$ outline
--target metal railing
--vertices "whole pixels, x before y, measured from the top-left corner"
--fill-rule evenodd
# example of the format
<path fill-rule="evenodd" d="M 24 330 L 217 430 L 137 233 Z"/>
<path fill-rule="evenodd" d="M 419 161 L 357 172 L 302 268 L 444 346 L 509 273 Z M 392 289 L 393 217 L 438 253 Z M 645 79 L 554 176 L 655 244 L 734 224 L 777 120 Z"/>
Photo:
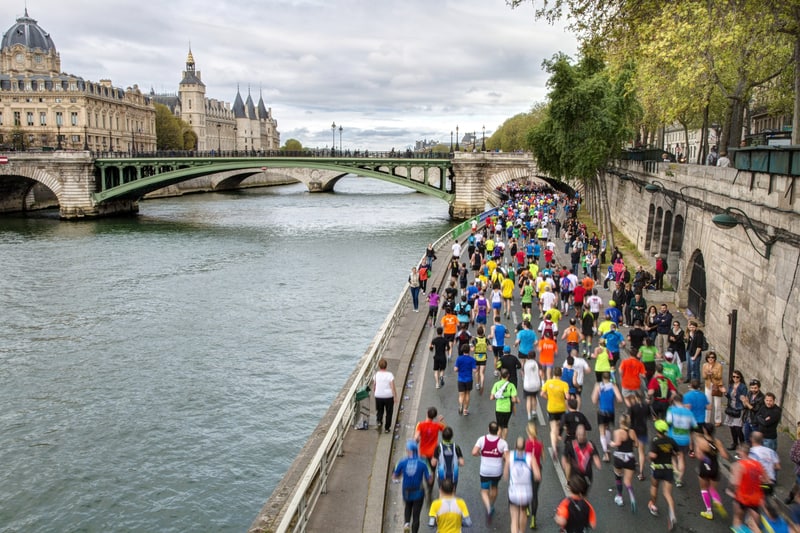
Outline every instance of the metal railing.
<path fill-rule="evenodd" d="M 148 151 L 92 151 L 91 155 L 96 159 L 165 158 L 348 158 L 371 159 L 453 159 L 454 154 L 445 152 L 384 151 L 312 149 L 302 150 L 208 150 L 204 151 L 170 150 Z"/>

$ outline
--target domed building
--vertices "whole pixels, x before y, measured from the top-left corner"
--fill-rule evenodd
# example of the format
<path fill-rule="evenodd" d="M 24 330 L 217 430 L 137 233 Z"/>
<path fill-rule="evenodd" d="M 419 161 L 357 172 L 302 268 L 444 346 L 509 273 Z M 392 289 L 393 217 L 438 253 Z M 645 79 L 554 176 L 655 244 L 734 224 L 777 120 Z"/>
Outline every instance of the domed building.
<path fill-rule="evenodd" d="M 155 110 L 150 98 L 135 85 L 126 89 L 115 87 L 106 78 L 95 83 L 61 71 L 60 56 L 49 33 L 42 29 L 29 15 L 26 7 L 24 14 L 3 35 L 0 45 L 0 147 L 26 150 L 57 149 L 131 152 L 155 150 L 156 144 Z"/>

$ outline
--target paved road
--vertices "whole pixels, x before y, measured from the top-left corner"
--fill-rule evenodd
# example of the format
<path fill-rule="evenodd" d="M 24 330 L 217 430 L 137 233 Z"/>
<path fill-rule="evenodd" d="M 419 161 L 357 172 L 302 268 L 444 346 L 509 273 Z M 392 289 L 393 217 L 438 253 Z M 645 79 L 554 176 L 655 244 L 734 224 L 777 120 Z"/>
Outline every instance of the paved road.
<path fill-rule="evenodd" d="M 428 406 L 435 406 L 454 430 L 456 443 L 460 444 L 467 465 L 461 470 L 458 495 L 466 500 L 475 524 L 471 531 L 506 531 L 510 530 L 507 506 L 507 481 L 501 481 L 494 520 L 491 527 L 486 525 L 484 508 L 479 493 L 479 457 L 472 457 L 470 453 L 478 438 L 487 432 L 487 426 L 494 418 L 494 404 L 487 393 L 482 396 L 473 391 L 469 416 L 459 416 L 457 384 L 451 361 L 444 387 L 436 390 L 432 369 L 432 363 L 427 347 L 435 331 L 428 327 L 418 346 L 414 365 L 409 376 L 409 388 L 405 393 L 405 407 L 399 430 L 395 435 L 394 460 L 404 451 L 402 443 L 413 435 L 416 422 L 423 419 Z M 614 503 L 614 479 L 611 464 L 604 463 L 601 470 L 595 472 L 594 482 L 588 497 L 598 514 L 598 531 L 636 531 L 645 528 L 667 530 L 666 503 L 660 495 L 657 505 L 663 510 L 659 517 L 652 517 L 647 510 L 649 480 L 639 481 L 634 478 L 634 490 L 639 508 L 636 514 L 632 514 L 629 507 L 618 508 Z M 715 519 L 709 522 L 698 514 L 704 510 L 695 473 L 696 463 L 690 459 L 684 487 L 674 489 L 678 523 L 676 531 L 691 531 L 720 532 L 729 530 L 730 520 Z M 538 521 L 539 531 L 559 531 L 553 520 L 556 506 L 565 495 L 565 484 L 562 468 L 546 458 L 543 470 Z M 403 508 L 399 485 L 389 484 L 384 528 L 386 532 L 403 531 Z M 511 448 L 517 436 L 525 436 L 526 413 L 523 402 L 510 423 L 508 439 Z M 596 410 L 589 399 L 594 382 L 594 373 L 586 376 L 582 410 L 596 429 Z M 549 431 L 546 420 L 545 403 L 540 402 L 539 435 L 549 453 Z M 651 292 L 646 295 L 648 304 L 671 298 L 671 294 Z M 560 341 L 556 364 L 561 365 L 566 357 L 564 341 Z M 504 324 L 513 329 L 520 311 L 517 304 L 510 320 L 504 320 Z M 730 443 L 727 428 L 722 427 L 721 437 L 726 444 Z M 589 437 L 599 446 L 599 436 L 595 428 Z M 490 389 L 495 378 L 488 371 L 486 388 Z M 601 288 L 600 293 L 606 303 L 612 294 Z M 568 323 L 568 318 L 562 318 L 560 325 L 562 332 Z M 425 516 L 428 511 L 423 511 L 422 531 L 427 530 Z M 730 498 L 723 497 L 726 507 L 731 510 Z M 624 406 L 619 405 L 617 413 L 624 412 Z M 416 414 L 410 418 L 405 413 Z M 654 434 L 651 423 L 650 436 Z M 677 316 L 684 323 L 685 318 Z"/>

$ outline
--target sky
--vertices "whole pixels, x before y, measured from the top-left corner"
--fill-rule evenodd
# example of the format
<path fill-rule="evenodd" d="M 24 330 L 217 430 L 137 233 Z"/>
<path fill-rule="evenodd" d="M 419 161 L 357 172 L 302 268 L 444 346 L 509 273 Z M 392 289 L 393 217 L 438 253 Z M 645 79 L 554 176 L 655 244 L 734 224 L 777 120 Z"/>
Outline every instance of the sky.
<path fill-rule="evenodd" d="M 485 126 L 487 138 L 507 119 L 546 99 L 547 74 L 541 69 L 542 61 L 561 51 L 574 57 L 577 48 L 576 39 L 561 26 L 534 20 L 532 3 L 512 10 L 504 0 L 331 0 L 173 0 L 158 3 L 138 0 L 6 0 L 0 27 L 4 33 L 25 10 L 50 34 L 60 54 L 62 70 L 89 80 L 111 79 L 115 86 L 126 88 L 136 84 L 145 92 L 176 93 L 190 47 L 209 97 L 232 103 L 238 87 L 245 99 L 249 90 L 256 102 L 261 94 L 277 122 L 282 144 L 292 137 L 307 147 L 327 147 L 333 140 L 331 124 L 336 123 L 335 142 L 339 145 L 339 125 L 343 149 L 402 150 L 420 140 L 435 140 L 449 145 L 451 133 L 476 132 L 479 139 Z"/>

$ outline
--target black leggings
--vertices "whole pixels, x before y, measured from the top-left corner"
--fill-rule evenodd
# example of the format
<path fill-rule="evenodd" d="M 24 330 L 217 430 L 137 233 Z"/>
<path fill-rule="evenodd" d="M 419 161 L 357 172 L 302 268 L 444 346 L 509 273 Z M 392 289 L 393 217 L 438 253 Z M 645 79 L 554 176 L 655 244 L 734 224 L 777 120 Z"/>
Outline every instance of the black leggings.
<path fill-rule="evenodd" d="M 404 516 L 404 523 L 411 523 L 411 529 L 412 533 L 418 533 L 420 525 L 420 516 L 424 500 L 424 498 L 419 498 L 421 499 L 410 501 L 405 501 Z"/>
<path fill-rule="evenodd" d="M 392 426 L 393 409 L 394 405 L 394 397 L 384 398 L 375 397 L 376 409 L 376 419 L 379 426 L 384 419 L 385 421 L 385 429 L 390 430 Z M 385 420 L 384 418 L 384 410 L 385 411 Z"/>
<path fill-rule="evenodd" d="M 743 429 L 741 426 L 730 426 L 730 431 L 734 447 L 741 443 L 744 443 L 745 441 Z"/>

